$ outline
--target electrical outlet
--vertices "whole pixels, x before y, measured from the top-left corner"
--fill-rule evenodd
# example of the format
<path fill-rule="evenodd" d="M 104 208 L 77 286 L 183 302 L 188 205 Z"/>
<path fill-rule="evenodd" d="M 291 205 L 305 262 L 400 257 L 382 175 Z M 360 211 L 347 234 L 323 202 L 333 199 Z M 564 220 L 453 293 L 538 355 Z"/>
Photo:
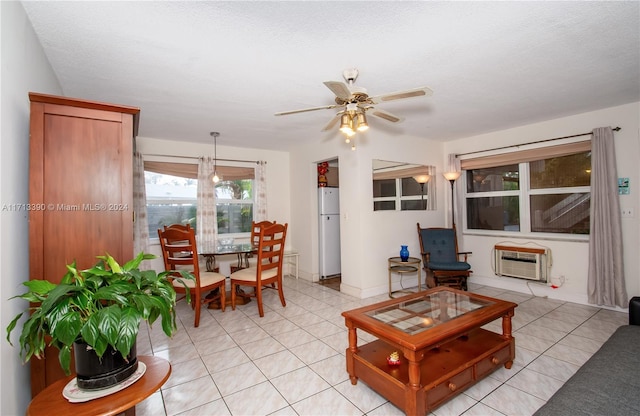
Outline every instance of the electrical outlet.
<path fill-rule="evenodd" d="M 634 212 L 633 208 L 623 208 L 621 211 L 621 216 L 624 218 L 630 218 L 634 217 Z"/>

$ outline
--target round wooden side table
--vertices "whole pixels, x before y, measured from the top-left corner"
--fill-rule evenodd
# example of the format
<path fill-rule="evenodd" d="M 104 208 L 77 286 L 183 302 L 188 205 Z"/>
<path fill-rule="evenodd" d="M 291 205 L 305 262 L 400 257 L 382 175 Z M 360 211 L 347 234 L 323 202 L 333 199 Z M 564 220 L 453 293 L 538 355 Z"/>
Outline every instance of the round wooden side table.
<path fill-rule="evenodd" d="M 406 274 L 416 273 L 418 282 L 418 291 L 422 291 L 421 284 L 421 273 L 420 266 L 421 262 L 420 258 L 410 257 L 405 262 L 398 256 L 388 258 L 388 270 L 389 278 L 388 282 L 389 286 L 389 297 L 393 299 L 395 293 L 416 293 L 413 291 L 405 290 L 404 288 L 400 290 L 392 291 L 392 274 L 395 273 L 400 275 L 400 282 L 402 285 L 402 277 Z"/>
<path fill-rule="evenodd" d="M 138 356 L 137 358 L 146 365 L 146 370 L 142 377 L 130 386 L 120 391 L 101 398 L 79 403 L 71 403 L 62 394 L 64 387 L 76 376 L 73 375 L 55 382 L 43 390 L 32 400 L 27 409 L 26 416 L 70 415 L 77 416 L 99 416 L 118 415 L 124 413 L 128 415 L 135 415 L 135 405 L 148 397 L 160 388 L 170 376 L 171 370 L 171 364 L 165 359 L 153 356 Z"/>

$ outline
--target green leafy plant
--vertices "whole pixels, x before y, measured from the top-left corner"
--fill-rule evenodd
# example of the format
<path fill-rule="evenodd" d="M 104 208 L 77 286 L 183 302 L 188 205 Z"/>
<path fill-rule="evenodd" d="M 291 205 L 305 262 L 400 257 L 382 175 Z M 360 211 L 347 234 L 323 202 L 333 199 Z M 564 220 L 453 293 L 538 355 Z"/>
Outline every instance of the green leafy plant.
<path fill-rule="evenodd" d="M 47 344 L 59 348 L 59 362 L 66 375 L 70 374 L 70 359 L 73 342 L 81 340 L 92 347 L 100 358 L 109 345 L 116 350 L 125 358 L 136 341 L 140 321 L 145 320 L 151 325 L 160 317 L 164 333 L 170 337 L 177 330 L 175 309 L 176 293 L 169 278 L 169 272 L 158 273 L 153 270 L 139 270 L 140 262 L 156 257 L 142 252 L 121 267 L 108 253 L 104 256 L 96 256 L 100 260 L 90 269 L 78 271 L 75 262 L 67 266 L 67 272 L 58 285 L 45 280 L 30 280 L 22 283 L 29 289 L 26 293 L 14 297 L 29 301 L 31 314 L 24 324 L 20 338 L 20 354 L 25 363 L 34 356 L 41 357 Z M 23 313 L 19 313 L 7 327 L 7 339 L 11 345 L 10 335 Z M 185 271 L 178 280 L 186 287 L 182 278 L 193 280 L 193 275 Z M 186 302 L 190 302 L 188 290 Z"/>

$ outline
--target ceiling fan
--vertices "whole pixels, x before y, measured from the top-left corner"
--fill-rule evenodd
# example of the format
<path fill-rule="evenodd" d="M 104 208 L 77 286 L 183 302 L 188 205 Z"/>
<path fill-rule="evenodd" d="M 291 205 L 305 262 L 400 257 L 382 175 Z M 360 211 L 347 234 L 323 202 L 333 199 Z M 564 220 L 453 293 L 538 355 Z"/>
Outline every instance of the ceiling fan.
<path fill-rule="evenodd" d="M 355 67 L 343 71 L 343 76 L 347 84 L 339 81 L 325 81 L 324 83 L 335 95 L 335 104 L 296 110 L 280 112 L 274 115 L 279 116 L 319 110 L 339 108 L 338 112 L 321 131 L 329 131 L 340 121 L 340 130 L 347 136 L 347 144 L 356 131 L 364 131 L 368 129 L 367 114 L 395 123 L 401 122 L 402 118 L 376 107 L 378 103 L 420 96 L 429 96 L 433 94 L 432 90 L 426 87 L 422 87 L 391 93 L 374 96 L 369 96 L 366 89 L 353 85 L 359 73 Z"/>

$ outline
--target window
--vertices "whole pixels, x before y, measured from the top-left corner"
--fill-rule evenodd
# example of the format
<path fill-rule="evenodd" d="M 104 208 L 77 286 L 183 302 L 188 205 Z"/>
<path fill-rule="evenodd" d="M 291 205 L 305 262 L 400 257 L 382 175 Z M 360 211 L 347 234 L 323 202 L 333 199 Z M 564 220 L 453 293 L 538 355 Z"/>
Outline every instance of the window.
<path fill-rule="evenodd" d="M 250 233 L 253 219 L 253 180 L 247 179 L 224 181 L 220 181 L 216 186 L 216 208 L 217 214 L 218 234 L 229 234 Z"/>
<path fill-rule="evenodd" d="M 196 221 L 197 203 L 197 179 L 193 179 L 146 171 L 145 172 L 145 183 L 147 203 L 147 214 L 149 230 L 149 237 L 156 238 L 158 229 L 162 228 L 166 225 L 177 224 L 190 224 L 193 228 L 197 227 Z"/>
<path fill-rule="evenodd" d="M 157 234 L 157 230 L 163 226 L 177 223 L 188 224 L 193 228 L 197 230 L 197 165 L 175 164 L 160 162 L 145 162 L 145 169 L 149 168 L 153 170 L 145 170 L 145 180 L 147 203 L 147 213 L 150 237 L 154 238 Z M 215 185 L 218 234 L 231 234 L 239 236 L 250 233 L 253 219 L 253 205 L 254 201 L 253 190 L 253 169 L 218 166 L 218 171 L 225 179 Z M 163 172 L 171 172 L 177 175 L 171 175 Z"/>
<path fill-rule="evenodd" d="M 436 209 L 434 201 L 429 200 L 429 192 L 435 192 L 435 182 L 433 178 L 435 174 L 435 167 L 430 166 L 374 159 L 372 163 L 373 195 L 373 211 L 394 210 L 406 211 L 411 210 L 432 210 Z"/>
<path fill-rule="evenodd" d="M 589 234 L 591 151 L 587 150 L 571 154 L 563 154 L 536 160 L 520 161 L 519 163 L 497 166 L 491 166 L 476 162 L 468 163 L 465 171 L 466 193 L 466 227 L 471 230 L 492 230 L 541 233 L 572 234 Z"/>
<path fill-rule="evenodd" d="M 425 210 L 427 201 L 426 188 L 423 184 L 419 184 L 413 177 L 403 178 L 373 180 L 373 191 L 374 211 L 387 210 Z"/>

